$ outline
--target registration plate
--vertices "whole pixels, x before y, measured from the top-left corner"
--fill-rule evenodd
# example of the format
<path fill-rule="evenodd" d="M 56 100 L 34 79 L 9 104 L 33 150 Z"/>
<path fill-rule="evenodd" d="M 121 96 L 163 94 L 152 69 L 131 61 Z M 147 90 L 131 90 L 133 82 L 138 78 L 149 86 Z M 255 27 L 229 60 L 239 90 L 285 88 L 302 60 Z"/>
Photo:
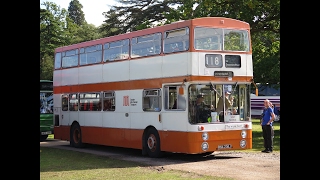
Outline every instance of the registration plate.
<path fill-rule="evenodd" d="M 51 131 L 47 131 L 45 132 L 41 132 L 41 135 L 45 135 L 52 134 L 52 132 Z"/>
<path fill-rule="evenodd" d="M 225 144 L 223 145 L 218 145 L 218 149 L 221 149 L 232 148 L 232 145 L 230 144 Z"/>

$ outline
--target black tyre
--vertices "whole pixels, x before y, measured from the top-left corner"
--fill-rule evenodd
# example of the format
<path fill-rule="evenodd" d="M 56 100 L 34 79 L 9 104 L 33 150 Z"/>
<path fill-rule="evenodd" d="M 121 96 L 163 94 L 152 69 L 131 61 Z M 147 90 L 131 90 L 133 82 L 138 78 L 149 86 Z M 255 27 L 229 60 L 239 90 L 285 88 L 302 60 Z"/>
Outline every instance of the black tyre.
<path fill-rule="evenodd" d="M 40 135 L 40 141 L 45 141 L 47 139 L 48 135 Z"/>
<path fill-rule="evenodd" d="M 206 156 L 211 155 L 214 151 L 210 152 L 206 152 L 201 154 L 202 156 Z"/>
<path fill-rule="evenodd" d="M 149 128 L 146 134 L 145 141 L 145 146 L 148 156 L 154 158 L 162 157 L 163 156 L 163 152 L 161 152 L 160 144 L 160 140 L 159 135 L 156 129 L 152 128 Z"/>
<path fill-rule="evenodd" d="M 84 144 L 82 142 L 82 137 L 80 125 L 77 123 L 76 123 L 72 125 L 70 133 L 70 145 L 74 147 L 79 148 L 84 147 Z"/>

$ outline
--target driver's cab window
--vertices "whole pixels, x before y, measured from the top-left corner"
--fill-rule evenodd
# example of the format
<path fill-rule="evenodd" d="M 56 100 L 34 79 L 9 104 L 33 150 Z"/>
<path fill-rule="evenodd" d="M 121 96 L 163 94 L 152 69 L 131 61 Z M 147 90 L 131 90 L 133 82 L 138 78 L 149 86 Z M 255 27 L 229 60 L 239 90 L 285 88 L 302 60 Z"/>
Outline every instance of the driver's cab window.
<path fill-rule="evenodd" d="M 189 104 L 188 105 L 189 117 L 189 121 L 191 124 L 212 122 L 212 115 L 211 117 L 212 112 L 215 112 L 216 106 L 216 92 L 212 90 L 212 88 L 211 84 L 191 84 L 188 89 Z"/>
<path fill-rule="evenodd" d="M 233 118 L 232 120 L 235 121 L 239 120 L 237 116 L 235 115 L 238 115 L 238 107 L 237 103 L 238 93 L 237 88 L 239 87 L 235 85 L 218 85 L 218 87 L 220 91 L 217 107 L 218 119 L 219 122 L 227 122 L 231 121 L 230 117 L 231 118 Z"/>
<path fill-rule="evenodd" d="M 200 123 L 212 123 L 233 122 L 247 120 L 246 114 L 250 114 L 248 112 L 249 105 L 247 103 L 248 95 L 248 91 L 249 85 L 227 84 L 193 84 L 188 87 L 189 103 L 189 121 L 191 124 Z"/>

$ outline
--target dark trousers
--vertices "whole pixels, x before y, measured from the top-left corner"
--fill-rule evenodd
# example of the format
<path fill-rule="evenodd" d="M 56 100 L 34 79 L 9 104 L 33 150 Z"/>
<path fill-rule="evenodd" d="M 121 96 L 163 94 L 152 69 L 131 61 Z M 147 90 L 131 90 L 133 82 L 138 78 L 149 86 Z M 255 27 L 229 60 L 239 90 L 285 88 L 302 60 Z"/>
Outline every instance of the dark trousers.
<path fill-rule="evenodd" d="M 272 150 L 273 148 L 273 137 L 272 139 L 273 134 L 273 130 L 272 126 L 268 125 L 262 125 L 262 130 L 264 141 L 264 145 L 265 149 Z"/>

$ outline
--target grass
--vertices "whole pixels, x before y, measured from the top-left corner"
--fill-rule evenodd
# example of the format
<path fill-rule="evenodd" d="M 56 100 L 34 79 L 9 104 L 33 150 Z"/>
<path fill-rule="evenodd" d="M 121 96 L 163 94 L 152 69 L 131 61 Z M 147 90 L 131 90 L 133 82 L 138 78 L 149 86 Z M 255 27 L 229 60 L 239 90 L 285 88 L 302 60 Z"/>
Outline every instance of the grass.
<path fill-rule="evenodd" d="M 204 176 L 193 173 L 174 170 L 170 170 L 156 169 L 159 167 L 151 167 L 135 162 L 119 160 L 91 154 L 46 147 L 40 147 L 40 179 L 51 180 L 61 180 L 59 179 L 69 180 L 78 179 L 76 180 L 87 179 L 94 180 L 105 179 L 118 180 L 118 179 L 143 180 L 149 179 L 170 180 L 178 180 L 187 179 L 206 180 L 210 179 L 217 180 L 233 180 L 229 178 L 225 178 L 208 176 Z M 259 152 L 264 149 L 263 145 L 262 130 L 258 119 L 252 119 L 253 126 L 252 129 L 252 133 L 253 141 L 252 139 L 253 148 L 245 151 L 255 152 Z M 274 130 L 275 134 L 274 141 L 274 151 L 280 151 L 280 123 L 274 123 Z M 54 135 L 49 135 L 48 139 L 54 139 Z"/>
<path fill-rule="evenodd" d="M 60 149 L 44 147 L 40 147 L 40 179 L 47 180 L 75 180 L 88 179 L 93 180 L 106 179 L 117 180 L 121 179 L 140 180 L 147 180 L 151 179 L 160 180 L 179 180 L 188 179 L 207 180 L 211 179 L 222 180 L 233 180 L 229 178 L 224 178 L 205 176 L 193 173 L 175 170 L 167 170 L 156 167 L 151 167 L 135 162 L 119 160 L 101 156 L 85 153 Z"/>
<path fill-rule="evenodd" d="M 252 127 L 252 149 L 246 150 L 244 151 L 255 151 L 253 152 L 259 151 L 259 152 L 264 149 L 265 149 L 263 143 L 262 130 L 259 119 L 253 119 L 252 122 L 253 126 Z M 274 130 L 273 149 L 273 151 L 278 152 L 280 151 L 280 123 L 278 122 L 274 122 L 273 124 Z"/>

